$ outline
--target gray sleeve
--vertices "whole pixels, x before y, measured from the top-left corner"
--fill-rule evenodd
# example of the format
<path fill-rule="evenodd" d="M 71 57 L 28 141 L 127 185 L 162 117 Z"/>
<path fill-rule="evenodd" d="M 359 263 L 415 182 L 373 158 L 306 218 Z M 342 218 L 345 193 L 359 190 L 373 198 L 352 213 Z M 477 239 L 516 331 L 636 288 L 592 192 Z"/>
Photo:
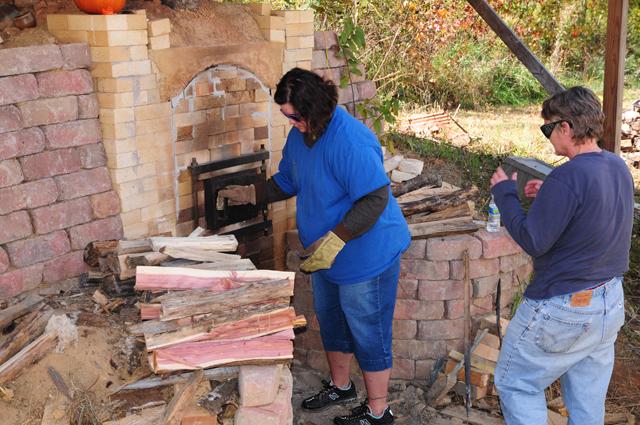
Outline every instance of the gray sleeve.
<path fill-rule="evenodd" d="M 347 213 L 342 222 L 338 225 L 334 231 L 338 236 L 346 242 L 361 235 L 370 229 L 376 222 L 388 204 L 389 198 L 389 187 L 386 185 L 373 191 L 356 201 L 353 206 Z"/>

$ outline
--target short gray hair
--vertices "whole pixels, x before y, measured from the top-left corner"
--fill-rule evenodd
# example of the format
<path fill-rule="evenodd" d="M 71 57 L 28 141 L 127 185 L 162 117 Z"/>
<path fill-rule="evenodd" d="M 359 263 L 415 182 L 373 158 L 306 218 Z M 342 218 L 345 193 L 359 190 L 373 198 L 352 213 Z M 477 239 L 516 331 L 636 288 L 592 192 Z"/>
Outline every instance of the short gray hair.
<path fill-rule="evenodd" d="M 582 144 L 588 139 L 595 139 L 597 142 L 601 140 L 604 132 L 604 116 L 599 99 L 590 89 L 580 86 L 576 86 L 556 94 L 544 101 L 543 104 L 541 114 L 544 119 L 549 121 L 562 120 L 569 121 L 572 125 L 576 144 Z"/>

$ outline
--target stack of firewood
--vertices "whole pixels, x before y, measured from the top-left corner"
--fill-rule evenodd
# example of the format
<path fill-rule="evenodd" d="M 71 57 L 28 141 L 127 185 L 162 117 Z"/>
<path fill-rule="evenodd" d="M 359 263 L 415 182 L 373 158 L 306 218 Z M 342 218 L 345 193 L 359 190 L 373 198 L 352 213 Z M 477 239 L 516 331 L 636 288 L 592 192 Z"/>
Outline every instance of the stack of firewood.
<path fill-rule="evenodd" d="M 633 109 L 623 112 L 622 116 L 621 133 L 621 145 L 622 149 L 640 151 L 640 100 L 636 100 L 633 105 Z"/>

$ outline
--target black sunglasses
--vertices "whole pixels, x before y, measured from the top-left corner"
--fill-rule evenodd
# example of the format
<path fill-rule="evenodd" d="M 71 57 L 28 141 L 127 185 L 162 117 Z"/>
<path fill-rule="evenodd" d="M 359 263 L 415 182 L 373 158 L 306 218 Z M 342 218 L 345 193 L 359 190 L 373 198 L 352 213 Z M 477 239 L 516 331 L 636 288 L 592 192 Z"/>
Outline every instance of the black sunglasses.
<path fill-rule="evenodd" d="M 296 114 L 288 114 L 281 110 L 281 113 L 287 118 L 297 122 L 301 122 L 302 118 L 300 115 Z"/>
<path fill-rule="evenodd" d="M 570 128 L 573 128 L 572 122 L 567 120 L 557 120 L 559 121 L 550 122 L 539 127 L 541 131 L 547 139 L 550 139 L 552 133 L 556 126 L 557 125 L 563 122 L 567 122 Z"/>

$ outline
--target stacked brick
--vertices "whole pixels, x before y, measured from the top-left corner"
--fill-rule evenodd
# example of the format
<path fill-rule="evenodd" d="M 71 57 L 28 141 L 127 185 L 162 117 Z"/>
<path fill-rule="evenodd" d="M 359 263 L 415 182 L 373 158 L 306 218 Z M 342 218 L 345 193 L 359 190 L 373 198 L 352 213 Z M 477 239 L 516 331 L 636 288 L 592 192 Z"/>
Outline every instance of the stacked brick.
<path fill-rule="evenodd" d="M 50 45 L 0 50 L 0 298 L 6 298 L 35 287 L 42 282 L 53 282 L 77 275 L 84 271 L 83 250 L 90 241 L 122 237 L 119 198 L 112 188 L 97 118 L 99 110 L 91 76 L 87 69 L 91 64 L 86 44 L 58 45 Z"/>
<path fill-rule="evenodd" d="M 241 366 L 238 381 L 240 397 L 240 405 L 235 415 L 234 425 L 293 425 L 293 412 L 291 403 L 293 384 L 292 374 L 288 367 L 281 365 L 273 365 L 271 366 Z"/>
<path fill-rule="evenodd" d="M 392 372 L 392 379 L 423 382 L 428 379 L 435 361 L 453 349 L 461 351 L 463 347 L 464 317 L 464 305 L 463 298 L 464 276 L 463 253 L 467 251 L 470 258 L 470 276 L 473 288 L 472 316 L 477 317 L 495 313 L 495 304 L 498 280 L 501 280 L 501 304 L 503 308 L 512 303 L 514 295 L 528 279 L 532 271 L 531 260 L 509 236 L 504 229 L 494 234 L 481 230 L 471 235 L 454 235 L 413 241 L 401 260 L 401 271 L 393 327 L 394 366 Z M 318 326 L 313 307 L 310 276 L 297 272 L 294 293 L 294 308 L 306 317 L 309 323 L 307 331 L 296 336 L 295 346 L 296 358 L 313 368 L 327 370 Z M 288 237 L 289 251 L 287 265 L 290 270 L 297 270 L 298 264 L 294 252 L 300 250 L 297 232 L 289 232 Z"/>
<path fill-rule="evenodd" d="M 176 216 L 174 189 L 175 185 L 170 102 L 160 100 L 156 76 L 148 54 L 150 49 L 163 49 L 169 47 L 169 20 L 148 22 L 144 11 L 135 14 L 107 15 L 65 14 L 47 16 L 48 30 L 60 41 L 83 41 L 88 43 L 93 64 L 91 72 L 96 83 L 100 112 L 100 126 L 114 188 L 120 196 L 122 209 L 122 224 L 126 238 L 134 238 L 157 234 L 167 234 L 175 232 Z"/>

